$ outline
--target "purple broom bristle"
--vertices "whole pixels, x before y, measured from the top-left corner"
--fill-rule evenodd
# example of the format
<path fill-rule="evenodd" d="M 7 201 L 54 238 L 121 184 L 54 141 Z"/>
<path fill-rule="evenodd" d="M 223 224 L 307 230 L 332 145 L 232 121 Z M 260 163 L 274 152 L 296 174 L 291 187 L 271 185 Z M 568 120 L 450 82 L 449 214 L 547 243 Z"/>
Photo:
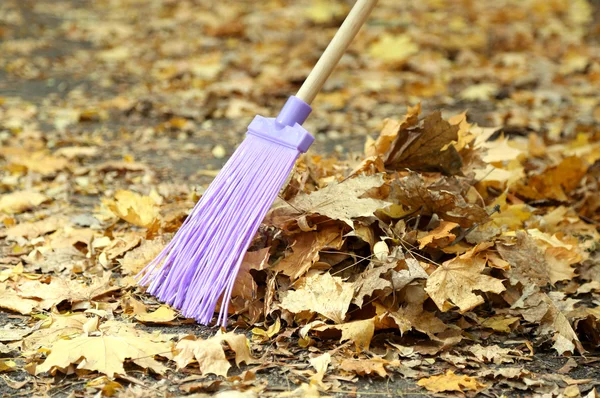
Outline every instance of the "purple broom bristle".
<path fill-rule="evenodd" d="M 213 181 L 174 237 L 161 253 L 138 274 L 140 284 L 148 285 L 148 291 L 159 299 L 180 310 L 183 315 L 206 325 L 211 322 L 218 301 L 223 297 L 217 323 L 226 326 L 229 303 L 234 283 L 244 255 L 267 212 L 284 184 L 300 153 L 306 151 L 314 139 L 301 125 L 311 111 L 310 106 L 294 96 L 290 98 L 276 119 L 257 116 L 249 127 L 247 136 Z"/>

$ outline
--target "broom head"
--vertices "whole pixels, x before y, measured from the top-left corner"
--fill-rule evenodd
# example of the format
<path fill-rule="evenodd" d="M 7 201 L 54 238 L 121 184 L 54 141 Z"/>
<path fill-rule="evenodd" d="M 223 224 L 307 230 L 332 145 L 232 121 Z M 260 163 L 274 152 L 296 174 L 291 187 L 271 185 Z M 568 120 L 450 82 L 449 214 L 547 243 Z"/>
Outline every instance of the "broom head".
<path fill-rule="evenodd" d="M 192 318 L 205 325 L 211 323 L 218 300 L 223 299 L 217 323 L 226 326 L 228 307 L 234 283 L 244 255 L 265 216 L 284 184 L 300 153 L 305 152 L 315 139 L 301 125 L 311 111 L 311 107 L 298 98 L 291 96 L 276 119 L 256 116 L 249 126 L 247 136 L 216 177 L 173 238 L 161 253 L 138 274 L 139 284 L 148 285 L 148 291 L 162 301 L 180 310 L 185 317 Z"/>

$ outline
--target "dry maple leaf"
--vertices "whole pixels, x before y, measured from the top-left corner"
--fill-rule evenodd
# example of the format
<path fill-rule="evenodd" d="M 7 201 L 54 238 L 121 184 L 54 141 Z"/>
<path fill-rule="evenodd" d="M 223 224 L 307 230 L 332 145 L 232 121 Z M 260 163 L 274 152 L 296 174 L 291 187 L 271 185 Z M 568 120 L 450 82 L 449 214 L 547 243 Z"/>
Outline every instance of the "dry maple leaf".
<path fill-rule="evenodd" d="M 137 330 L 132 330 L 130 326 L 123 327 L 111 329 L 107 332 L 101 331 L 100 335 L 94 336 L 81 335 L 72 339 L 60 339 L 52 345 L 51 352 L 43 363 L 37 366 L 34 373 L 38 374 L 46 372 L 54 373 L 57 369 L 64 373 L 71 364 L 77 364 L 77 368 L 97 371 L 110 377 L 127 374 L 122 363 L 127 359 L 144 368 L 152 369 L 155 373 L 163 374 L 167 369 L 164 365 L 154 359 L 157 355 L 169 357 L 173 348 L 173 344 L 169 342 L 159 342 L 153 341 L 153 335 Z"/>
<path fill-rule="evenodd" d="M 17 294 L 17 292 L 11 289 L 4 283 L 0 283 L 0 308 L 4 308 L 13 311 L 18 312 L 25 315 L 30 314 L 33 310 L 39 304 L 38 301 L 22 297 Z"/>
<path fill-rule="evenodd" d="M 480 257 L 466 258 L 464 255 L 445 262 L 436 269 L 428 278 L 425 290 L 441 311 L 446 312 L 456 304 L 462 314 L 485 302 L 483 297 L 474 293 L 473 291 L 492 292 L 498 294 L 505 290 L 505 288 L 501 280 L 482 274 L 485 267 L 486 260 Z"/>
<path fill-rule="evenodd" d="M 50 348 L 57 340 L 67 337 L 75 337 L 82 334 L 84 325 L 89 319 L 83 314 L 77 313 L 64 315 L 56 314 L 52 314 L 44 322 L 38 330 L 36 330 L 24 339 L 22 347 L 24 351 L 37 349 L 43 347 Z"/>
<path fill-rule="evenodd" d="M 408 128 L 416 126 L 418 124 L 419 116 L 421 109 L 421 105 L 420 103 L 413 107 L 408 107 L 407 113 L 402 121 L 398 121 L 391 119 L 385 119 L 383 128 L 380 133 L 376 141 L 366 145 L 365 150 L 365 154 L 367 157 L 376 156 L 382 157 L 385 162 L 388 158 L 392 148 L 392 143 L 397 139 L 399 132 Z"/>
<path fill-rule="evenodd" d="M 105 203 L 111 211 L 118 217 L 130 223 L 141 227 L 150 228 L 157 222 L 159 214 L 159 209 L 154 199 L 149 196 L 143 196 L 131 191 L 122 190 L 115 192 L 115 200 L 105 200 Z"/>
<path fill-rule="evenodd" d="M 33 239 L 51 232 L 53 232 L 67 224 L 65 218 L 58 216 L 52 216 L 45 219 L 33 222 L 29 222 L 21 223 L 1 231 L 0 232 L 0 236 L 6 236 L 7 239 L 11 240 L 15 240 L 22 237 L 29 239 Z"/>
<path fill-rule="evenodd" d="M 306 326 L 302 330 L 301 336 L 305 337 L 310 329 L 319 332 L 335 330 L 341 331 L 341 337 L 340 342 L 349 341 L 353 342 L 357 351 L 368 350 L 370 344 L 375 332 L 375 318 L 369 318 L 371 319 L 360 320 L 334 325 L 329 325 L 319 321 L 314 322 Z"/>
<path fill-rule="evenodd" d="M 314 312 L 323 316 L 339 324 L 343 322 L 352 299 L 354 290 L 353 284 L 344 282 L 338 277 L 333 277 L 330 273 L 320 274 L 306 278 L 302 287 L 297 290 L 284 292 L 281 299 L 280 307 L 294 313 L 300 313 L 305 311 Z"/>
<path fill-rule="evenodd" d="M 294 198 L 290 203 L 293 208 L 301 210 L 309 214 L 320 214 L 334 220 L 339 220 L 343 221 L 351 227 L 354 227 L 354 219 L 362 217 L 371 217 L 376 210 L 386 207 L 390 204 L 380 199 L 368 198 L 361 197 L 371 189 L 380 187 L 385 183 L 383 173 L 370 176 L 361 176 L 347 179 L 342 182 L 335 182 L 330 184 L 324 188 L 310 194 L 301 193 Z"/>
<path fill-rule="evenodd" d="M 457 375 L 451 370 L 449 370 L 444 374 L 421 379 L 417 383 L 418 385 L 424 387 L 429 391 L 437 393 L 454 391 L 458 392 L 469 391 L 478 391 L 486 387 L 486 385 L 478 381 L 476 378 L 464 375 Z"/>
<path fill-rule="evenodd" d="M 72 303 L 90 301 L 111 291 L 120 289 L 120 287 L 111 285 L 111 273 L 106 273 L 89 285 L 73 280 L 68 280 L 57 277 L 52 278 L 52 281 L 48 284 L 42 283 L 38 281 L 27 281 L 19 285 L 19 296 L 26 298 L 32 298 L 41 300 L 38 304 L 39 308 L 47 309 L 66 300 Z"/>
<path fill-rule="evenodd" d="M 228 371 L 231 366 L 226 357 L 222 343 L 226 342 L 231 349 L 235 354 L 235 360 L 237 365 L 243 362 L 249 364 L 253 362 L 250 352 L 248 340 L 245 335 L 231 332 L 225 333 L 219 332 L 214 336 L 205 340 L 189 336 L 179 341 L 176 346 L 177 355 L 173 358 L 179 369 L 184 368 L 195 359 L 198 363 L 201 374 L 207 374 L 211 373 L 216 375 L 227 376 Z"/>
<path fill-rule="evenodd" d="M 588 168 L 588 164 L 582 159 L 576 156 L 571 156 L 562 160 L 560 164 L 548 168 L 541 173 L 530 177 L 524 182 L 517 187 L 518 194 L 527 198 L 534 199 L 554 199 L 560 201 L 567 202 L 569 199 L 568 195 L 578 186 L 582 178 L 586 175 Z"/>
<path fill-rule="evenodd" d="M 422 215 L 431 215 L 436 214 L 443 220 L 457 223 L 463 227 L 470 227 L 476 223 L 480 224 L 488 218 L 488 214 L 484 208 L 477 204 L 471 203 L 467 200 L 465 195 L 471 187 L 465 180 L 454 177 L 442 177 L 428 184 L 420 174 L 412 172 L 407 176 L 392 182 L 392 190 L 388 199 L 395 203 L 400 204 Z"/>
<path fill-rule="evenodd" d="M 400 131 L 385 162 L 386 167 L 393 169 L 408 169 L 416 171 L 439 171 L 447 175 L 459 174 L 462 164 L 462 160 L 452 143 L 458 141 L 459 126 L 453 125 L 442 119 L 440 111 L 426 116 L 421 126 L 405 129 Z"/>
<path fill-rule="evenodd" d="M 135 319 L 141 322 L 146 323 L 168 323 L 174 320 L 177 316 L 177 312 L 171 308 L 165 305 L 161 305 L 158 309 L 152 312 L 148 313 L 136 314 Z"/>
<path fill-rule="evenodd" d="M 353 302 L 355 304 L 359 307 L 363 307 L 364 297 L 370 297 L 375 292 L 384 290 L 392 287 L 392 284 L 388 278 L 382 278 L 383 275 L 396 267 L 396 262 L 392 262 L 378 266 L 374 263 L 370 263 L 367 269 L 359 275 L 358 279 L 353 283 L 355 292 Z"/>
<path fill-rule="evenodd" d="M 434 243 L 435 242 L 437 247 L 443 247 L 454 241 L 457 236 L 451 233 L 454 228 L 459 227 L 457 223 L 445 221 L 442 221 L 438 227 L 432 230 L 427 232 L 424 236 L 418 238 L 419 245 L 419 249 L 423 249 L 425 247 Z"/>
<path fill-rule="evenodd" d="M 376 358 L 374 359 L 361 359 L 363 360 L 346 359 L 342 360 L 338 367 L 340 369 L 350 373 L 357 374 L 362 376 L 374 374 L 385 378 L 388 374 L 384 366 L 390 362 L 380 358 Z"/>
<path fill-rule="evenodd" d="M 310 269 L 313 264 L 319 260 L 320 256 L 319 251 L 326 249 L 331 249 L 336 250 L 340 249 L 343 243 L 343 239 L 341 231 L 338 227 L 331 227 L 315 232 L 303 233 L 296 235 L 296 239 L 292 247 L 292 252 L 273 267 L 271 269 L 276 272 L 280 272 L 294 280 L 305 274 Z"/>
<path fill-rule="evenodd" d="M 10 214 L 15 214 L 20 213 L 38 206 L 43 203 L 49 200 L 47 196 L 38 192 L 32 191 L 18 191 L 0 196 L 0 212 L 4 212 Z"/>
<path fill-rule="evenodd" d="M 511 268 L 508 273 L 511 284 L 522 283 L 520 284 L 533 283 L 539 286 L 544 286 L 550 283 L 554 284 L 559 281 L 572 279 L 575 275 L 575 271 L 571 266 L 581 260 L 580 255 L 573 250 L 562 247 L 555 247 L 546 245 L 540 242 L 524 231 L 516 231 L 516 244 L 497 244 L 498 251 L 504 260 L 511 264 Z"/>
<path fill-rule="evenodd" d="M 117 260 L 120 264 L 125 274 L 130 275 L 136 275 L 151 261 L 165 248 L 165 241 L 160 238 L 152 240 L 143 240 L 140 246 L 126 253 L 123 258 Z"/>
<path fill-rule="evenodd" d="M 257 297 L 257 285 L 250 271 L 251 270 L 261 270 L 268 266 L 268 262 L 270 247 L 269 247 L 253 252 L 248 252 L 245 254 L 239 269 L 232 292 L 232 297 L 240 297 L 246 300 L 255 300 Z"/>

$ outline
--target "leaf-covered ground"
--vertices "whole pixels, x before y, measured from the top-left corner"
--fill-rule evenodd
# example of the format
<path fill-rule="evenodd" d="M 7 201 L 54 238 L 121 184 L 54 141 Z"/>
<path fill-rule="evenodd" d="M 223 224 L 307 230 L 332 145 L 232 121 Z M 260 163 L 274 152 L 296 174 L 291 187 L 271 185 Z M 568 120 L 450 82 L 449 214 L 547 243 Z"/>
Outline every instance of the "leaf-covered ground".
<path fill-rule="evenodd" d="M 596 397 L 600 376 L 600 34 L 599 5 L 585 0 L 424 1 L 382 1 L 315 103 L 314 112 L 305 126 L 317 136 L 314 147 L 299 162 L 289 184 L 264 221 L 238 275 L 227 331 L 199 326 L 144 293 L 132 278 L 171 238 L 216 172 L 241 140 L 254 114 L 272 115 L 300 85 L 350 7 L 351 2 L 106 0 L 90 2 L 46 0 L 3 0 L 0 9 L 0 393 L 29 396 L 167 396 L 217 394 L 228 396 L 476 395 Z"/>

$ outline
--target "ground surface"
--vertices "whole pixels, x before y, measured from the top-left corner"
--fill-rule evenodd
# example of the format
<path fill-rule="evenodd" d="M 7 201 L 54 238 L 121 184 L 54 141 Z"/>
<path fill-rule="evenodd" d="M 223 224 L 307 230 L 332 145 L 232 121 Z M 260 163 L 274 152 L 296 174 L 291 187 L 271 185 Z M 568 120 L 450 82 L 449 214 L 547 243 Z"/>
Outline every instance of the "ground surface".
<path fill-rule="evenodd" d="M 323 2 L 272 2 L 150 1 L 122 1 L 4 0 L 0 7 L 0 138 L 3 147 L 20 147 L 32 152 L 82 146 L 100 149 L 91 155 L 75 153 L 65 175 L 57 165 L 6 166 L 0 188 L 4 194 L 17 190 L 9 176 L 20 175 L 19 186 L 28 189 L 44 183 L 73 208 L 70 216 L 81 215 L 77 226 L 93 228 L 96 221 L 82 217 L 98 210 L 99 202 L 119 189 L 139 189 L 153 185 L 162 196 L 186 198 L 172 211 L 176 220 L 193 201 L 193 190 L 202 191 L 241 140 L 246 125 L 254 114 L 272 114 L 299 85 L 348 8 L 341 2 L 334 7 Z M 337 153 L 345 157 L 362 151 L 367 136 L 376 137 L 386 117 L 400 119 L 407 107 L 421 101 L 424 114 L 440 109 L 445 117 L 469 110 L 469 122 L 523 136 L 533 132 L 556 138 L 584 133 L 597 134 L 600 124 L 600 40 L 599 9 L 589 2 L 507 2 L 504 9 L 491 1 L 427 1 L 411 6 L 384 0 L 314 105 L 315 111 L 305 126 L 316 135 L 313 154 Z M 518 349 L 520 353 L 512 365 L 532 372 L 523 383 L 510 379 L 488 379 L 487 395 L 588 394 L 600 381 L 600 358 L 591 338 L 585 356 L 575 353 L 573 370 L 558 372 L 570 359 L 549 349 L 552 344 L 536 344 L 535 355 L 526 355 L 528 332 L 514 330 L 506 336 L 471 335 L 474 342 Z M 1 374 L 0 395 L 27 396 L 35 393 L 60 396 L 93 394 L 109 382 L 90 385 L 95 376 L 86 374 L 35 378 L 22 369 L 24 359 L 17 359 L 19 370 Z M 422 396 L 428 392 L 415 384 L 418 377 L 406 378 L 399 371 L 386 377 L 357 375 L 340 378 L 323 393 L 340 396 Z M 197 368 L 170 373 L 167 378 L 151 376 L 143 368 L 132 365 L 127 377 L 116 379 L 129 389 L 123 396 L 182 394 L 181 379 L 200 373 Z M 255 371 L 258 382 L 241 381 L 250 387 L 264 384 L 262 393 L 280 394 L 310 380 L 305 357 L 293 371 L 294 359 L 275 364 Z M 144 325 L 142 331 L 209 337 L 216 330 L 180 320 L 161 325 Z M 408 32 L 408 41 L 391 42 L 381 55 L 369 46 L 382 34 Z M 434 365 L 439 374 L 451 366 L 477 375 L 479 368 L 448 356 Z M 0 312 L 0 325 L 24 325 L 31 317 L 10 311 Z M 6 268 L 14 266 L 21 250 L 6 242 L 2 245 Z M 598 290 L 582 299 L 598 306 Z M 482 365 L 481 370 L 502 369 L 501 362 Z M 25 214 L 18 222 L 33 222 L 39 217 Z M 0 358 L 18 358 L 18 351 L 10 350 Z M 68 190 L 61 187 L 65 179 L 76 181 Z M 141 300 L 155 309 L 157 303 L 146 297 Z M 464 387 L 470 395 L 482 389 Z M 200 392 L 211 390 L 205 385 L 193 389 Z M 599 220 L 586 216 L 591 225 Z"/>

